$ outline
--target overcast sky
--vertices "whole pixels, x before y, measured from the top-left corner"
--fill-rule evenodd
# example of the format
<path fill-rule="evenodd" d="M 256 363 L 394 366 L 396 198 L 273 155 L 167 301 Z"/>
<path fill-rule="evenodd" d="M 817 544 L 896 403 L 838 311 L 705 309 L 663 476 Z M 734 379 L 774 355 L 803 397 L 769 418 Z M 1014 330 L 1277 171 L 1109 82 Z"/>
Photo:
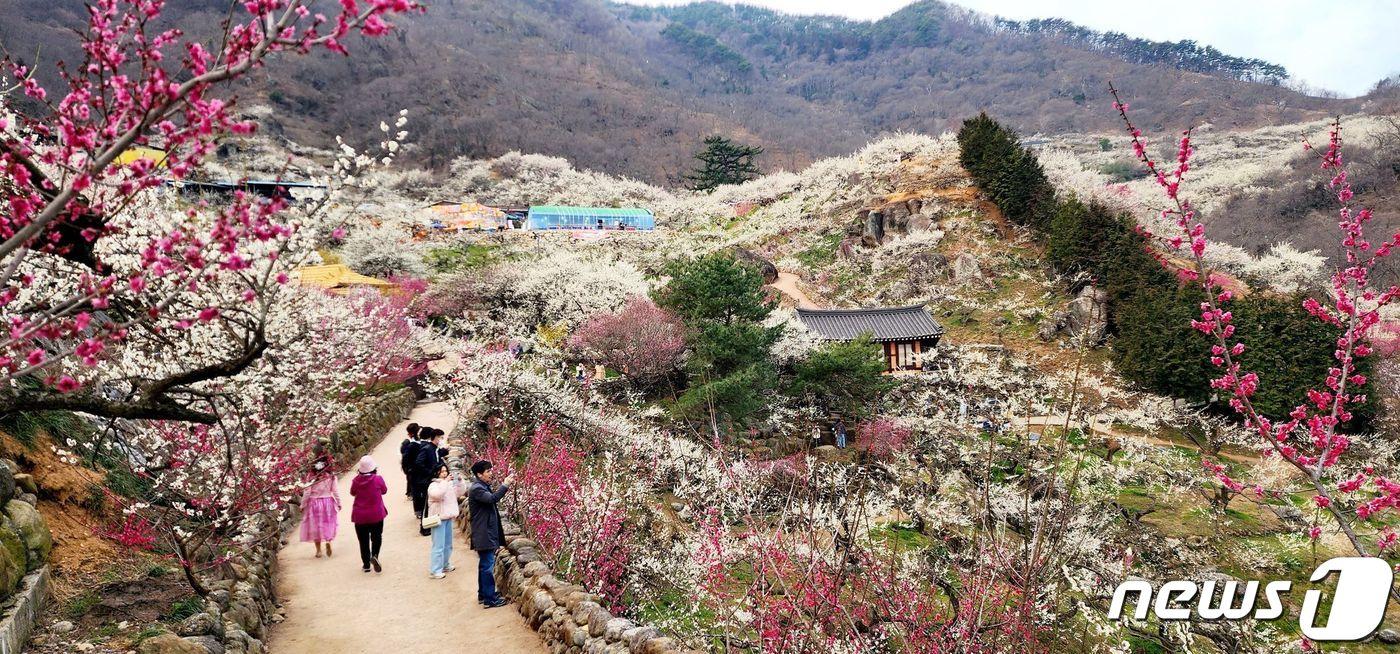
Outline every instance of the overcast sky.
<path fill-rule="evenodd" d="M 1059 17 L 1102 31 L 1120 31 L 1129 35 L 1163 41 L 1193 39 L 1233 55 L 1256 57 L 1285 66 L 1292 75 L 1312 85 L 1355 96 L 1366 92 L 1378 80 L 1400 72 L 1400 0 L 1175 0 L 1171 2 L 1149 2 L 1145 0 L 952 0 L 957 4 L 983 12 L 1016 19 Z M 794 13 L 833 14 L 862 19 L 878 19 L 908 4 L 911 0 L 745 0 L 745 4 L 759 5 Z M 685 4 L 685 0 L 623 0 L 636 4 Z"/>

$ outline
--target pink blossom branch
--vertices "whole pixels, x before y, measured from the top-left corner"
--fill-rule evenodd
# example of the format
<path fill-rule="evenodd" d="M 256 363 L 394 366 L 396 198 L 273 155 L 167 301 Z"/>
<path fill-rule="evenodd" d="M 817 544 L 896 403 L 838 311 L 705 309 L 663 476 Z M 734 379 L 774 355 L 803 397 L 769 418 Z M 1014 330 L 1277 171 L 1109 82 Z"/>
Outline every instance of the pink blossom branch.
<path fill-rule="evenodd" d="M 1400 288 L 1393 286 L 1381 294 L 1369 288 L 1370 270 L 1400 242 L 1400 232 L 1375 249 L 1363 232 L 1372 215 L 1369 209 L 1354 210 L 1352 191 L 1342 162 L 1341 120 L 1333 121 L 1328 149 L 1322 158 L 1322 168 L 1335 174 L 1330 183 L 1338 200 L 1341 244 L 1348 265 L 1332 275 L 1334 297 L 1330 309 L 1310 297 L 1303 306 L 1314 318 L 1343 330 L 1333 352 L 1337 362 L 1321 386 L 1307 391 L 1306 401 L 1296 406 L 1286 421 L 1276 422 L 1260 414 L 1251 400 L 1260 383 L 1257 374 L 1243 370 L 1238 358 L 1247 350 L 1232 324 L 1233 314 L 1224 307 L 1234 298 L 1230 290 L 1222 290 L 1204 258 L 1207 245 L 1204 225 L 1198 221 L 1190 202 L 1181 197 L 1180 189 L 1193 151 L 1189 130 L 1182 133 L 1175 169 L 1168 173 L 1147 155 L 1141 131 L 1134 126 L 1116 88 L 1110 85 L 1115 107 L 1130 135 L 1135 155 L 1154 177 L 1175 208 L 1162 211 L 1163 218 L 1174 218 L 1180 234 L 1164 242 L 1174 250 L 1189 242 L 1193 267 L 1186 276 L 1204 292 L 1200 319 L 1192 321 L 1192 327 L 1212 338 L 1210 361 L 1224 372 L 1211 382 L 1212 388 L 1231 393 L 1230 405 L 1273 451 L 1306 476 L 1316 493 L 1313 502 L 1330 513 L 1357 553 L 1370 555 L 1337 503 L 1333 490 L 1324 483 L 1325 475 L 1348 451 L 1351 441 L 1337 430 L 1354 416 L 1347 407 L 1365 401 L 1365 395 L 1349 392 L 1349 386 L 1364 386 L 1367 377 L 1356 372 L 1356 361 L 1371 354 L 1369 331 L 1379 320 L 1379 310 L 1400 295 Z M 1382 477 L 1372 477 L 1380 496 L 1358 506 L 1356 516 L 1364 521 L 1379 510 L 1400 506 L 1400 486 L 1395 487 Z M 1341 484 L 1336 489 L 1345 494 L 1358 490 L 1370 472 L 1358 479 Z M 1222 483 L 1233 482 L 1221 471 Z M 1316 527 L 1309 534 L 1315 538 L 1319 533 Z"/>

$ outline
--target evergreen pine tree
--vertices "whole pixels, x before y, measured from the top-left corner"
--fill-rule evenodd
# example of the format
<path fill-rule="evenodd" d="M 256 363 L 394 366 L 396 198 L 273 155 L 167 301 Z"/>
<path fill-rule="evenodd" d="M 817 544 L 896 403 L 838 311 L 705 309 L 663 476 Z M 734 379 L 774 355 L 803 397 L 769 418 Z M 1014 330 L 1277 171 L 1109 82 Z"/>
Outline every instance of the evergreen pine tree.
<path fill-rule="evenodd" d="M 747 182 L 759 176 L 759 171 L 753 160 L 763 152 L 763 147 L 737 144 L 727 138 L 716 135 L 705 138 L 704 149 L 694 155 L 701 165 L 684 179 L 690 181 L 690 188 L 699 191 L 711 191 L 720 186 Z"/>
<path fill-rule="evenodd" d="M 775 306 L 765 293 L 763 275 L 756 269 L 738 261 L 726 253 L 715 253 L 690 261 L 677 262 L 668 268 L 672 279 L 653 295 L 657 305 L 678 315 L 687 326 L 689 386 L 673 407 L 677 415 L 701 420 L 712 413 L 723 422 L 740 423 L 762 409 L 766 393 L 776 385 L 777 376 L 768 359 L 771 348 L 780 334 L 780 328 L 764 326 L 763 322 Z"/>

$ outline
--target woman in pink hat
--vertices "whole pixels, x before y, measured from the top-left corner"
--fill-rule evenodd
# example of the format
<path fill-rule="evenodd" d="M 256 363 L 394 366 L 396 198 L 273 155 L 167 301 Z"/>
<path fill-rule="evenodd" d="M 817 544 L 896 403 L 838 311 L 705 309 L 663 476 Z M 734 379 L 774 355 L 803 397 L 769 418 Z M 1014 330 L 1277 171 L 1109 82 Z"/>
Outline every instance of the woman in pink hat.
<path fill-rule="evenodd" d="M 376 464 L 370 456 L 366 455 L 360 459 L 357 468 L 357 474 L 351 484 L 350 493 L 354 498 L 351 515 L 351 520 L 355 527 L 364 572 L 368 573 L 372 568 L 376 573 L 383 572 L 378 558 L 382 543 L 383 527 L 387 512 L 383 497 L 387 492 L 387 483 L 378 473 Z"/>

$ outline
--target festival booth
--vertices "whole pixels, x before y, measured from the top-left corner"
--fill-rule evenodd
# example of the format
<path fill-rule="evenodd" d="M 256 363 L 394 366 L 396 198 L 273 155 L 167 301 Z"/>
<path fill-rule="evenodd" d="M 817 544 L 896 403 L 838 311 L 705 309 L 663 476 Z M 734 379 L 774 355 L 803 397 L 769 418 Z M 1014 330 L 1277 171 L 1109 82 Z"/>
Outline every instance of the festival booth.
<path fill-rule="evenodd" d="M 429 225 L 432 229 L 451 231 L 498 231 L 511 229 L 511 224 L 507 213 L 498 208 L 472 202 L 466 203 L 440 202 L 427 207 Z"/>

